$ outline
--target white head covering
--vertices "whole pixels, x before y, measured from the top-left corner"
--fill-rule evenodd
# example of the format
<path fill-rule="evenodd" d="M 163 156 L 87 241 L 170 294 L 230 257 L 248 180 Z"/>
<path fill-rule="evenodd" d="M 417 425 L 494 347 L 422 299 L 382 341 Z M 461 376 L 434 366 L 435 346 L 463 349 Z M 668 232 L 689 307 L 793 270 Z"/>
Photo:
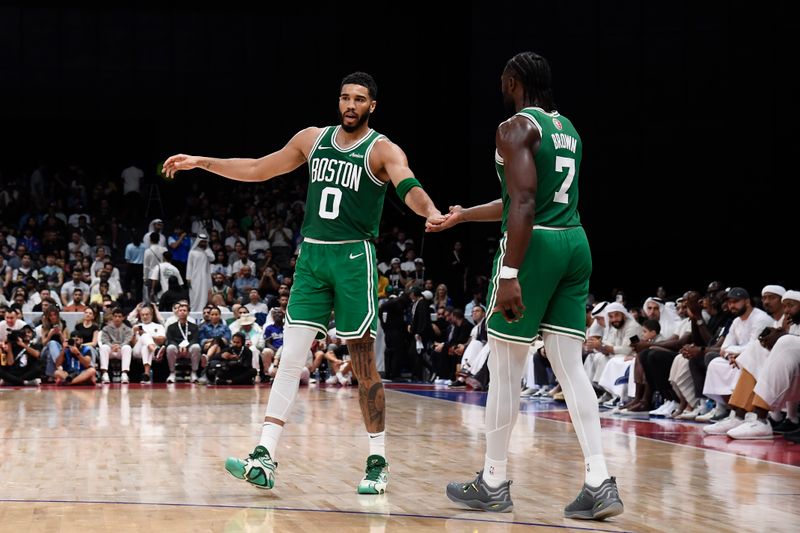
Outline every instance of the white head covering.
<path fill-rule="evenodd" d="M 782 297 L 782 302 L 787 300 L 791 300 L 800 302 L 800 291 L 794 290 L 786 290 Z"/>
<path fill-rule="evenodd" d="M 194 250 L 199 247 L 198 246 L 201 241 L 206 241 L 208 244 L 208 236 L 204 233 L 199 233 L 196 238 L 192 239 L 191 240 L 191 244 L 190 251 Z M 206 250 L 210 249 L 207 246 Z"/>
<path fill-rule="evenodd" d="M 765 293 L 771 293 L 783 297 L 787 291 L 785 288 L 779 285 L 767 285 L 762 289 L 761 293 L 762 297 Z"/>
<path fill-rule="evenodd" d="M 624 314 L 628 318 L 632 318 L 625 306 L 618 302 L 612 302 L 607 305 L 603 311 L 606 316 L 612 312 L 620 312 Z"/>
<path fill-rule="evenodd" d="M 659 321 L 661 328 L 661 335 L 665 338 L 671 337 L 677 328 L 677 326 L 681 319 L 674 306 L 669 306 L 665 305 L 664 300 L 657 297 L 648 297 L 643 304 L 643 311 L 649 302 L 654 302 L 660 307 L 660 317 Z"/>
<path fill-rule="evenodd" d="M 605 316 L 606 314 L 605 310 L 609 303 L 608 301 L 601 301 L 594 306 L 591 311 L 591 315 L 594 317 L 601 316 Z"/>
<path fill-rule="evenodd" d="M 150 245 L 150 234 L 156 230 L 155 225 L 157 223 L 161 223 L 163 226 L 163 221 L 158 218 L 151 220 L 148 226 L 148 230 L 145 234 L 142 240 L 145 245 L 148 246 Z M 166 237 L 161 231 L 160 234 L 159 242 L 162 246 L 166 246 L 167 242 Z"/>

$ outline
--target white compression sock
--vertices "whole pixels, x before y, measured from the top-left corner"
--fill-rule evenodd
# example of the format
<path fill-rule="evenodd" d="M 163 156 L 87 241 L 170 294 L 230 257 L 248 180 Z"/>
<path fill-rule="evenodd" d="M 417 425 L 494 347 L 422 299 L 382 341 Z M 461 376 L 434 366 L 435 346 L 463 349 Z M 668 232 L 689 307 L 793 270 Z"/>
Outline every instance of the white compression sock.
<path fill-rule="evenodd" d="M 274 460 L 278 443 L 282 434 L 283 426 L 273 422 L 265 422 L 262 426 L 262 431 L 259 443 L 260 445 L 265 447 L 270 454 L 270 457 Z"/>
<path fill-rule="evenodd" d="M 511 435 L 519 411 L 520 401 L 520 385 L 528 354 L 528 346 L 499 340 L 490 337 L 488 341 L 490 351 L 487 362 L 491 378 L 489 384 L 485 418 L 486 438 L 486 450 L 483 479 L 491 487 L 497 487 L 507 479 L 506 469 L 508 449 Z"/>
<path fill-rule="evenodd" d="M 377 433 L 368 433 L 369 441 L 369 455 L 378 455 L 386 459 L 385 450 L 385 431 Z"/>
<path fill-rule="evenodd" d="M 595 392 L 582 365 L 582 342 L 578 339 L 559 334 L 545 333 L 543 337 L 548 358 L 564 394 L 575 431 L 583 452 L 585 461 L 586 485 L 596 487 L 609 477 L 603 453 L 598 409 Z"/>
<path fill-rule="evenodd" d="M 304 367 L 311 344 L 316 335 L 316 331 L 305 327 L 285 327 L 284 332 L 284 341 L 280 365 L 271 388 L 266 410 L 265 417 L 274 418 L 285 422 L 289 415 L 298 391 L 301 371 Z M 266 447 L 273 459 L 283 428 L 278 424 L 264 421 L 260 444 Z"/>

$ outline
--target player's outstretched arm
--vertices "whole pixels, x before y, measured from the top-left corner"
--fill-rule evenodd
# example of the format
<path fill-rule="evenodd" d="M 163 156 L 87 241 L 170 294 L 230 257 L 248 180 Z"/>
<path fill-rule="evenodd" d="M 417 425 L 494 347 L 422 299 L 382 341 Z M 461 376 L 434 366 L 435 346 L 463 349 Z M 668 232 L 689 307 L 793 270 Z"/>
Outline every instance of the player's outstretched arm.
<path fill-rule="evenodd" d="M 377 163 L 374 167 L 380 169 L 377 175 L 390 179 L 395 186 L 400 197 L 415 213 L 426 218 L 426 224 L 441 224 L 445 218 L 416 179 L 408 164 L 407 157 L 401 148 L 387 140 L 377 144 L 373 152 L 375 159 L 370 158 L 370 164 Z"/>
<path fill-rule="evenodd" d="M 277 151 L 257 159 L 247 158 L 231 158 L 227 159 L 181 154 L 173 155 L 166 160 L 163 166 L 163 171 L 167 178 L 173 178 L 178 171 L 200 168 L 230 179 L 247 182 L 264 181 L 276 176 L 287 173 L 297 168 L 306 161 L 312 145 L 319 133 L 319 128 L 311 127 L 298 132 L 284 147 Z"/>
<path fill-rule="evenodd" d="M 448 215 L 447 213 L 443 222 L 439 224 L 426 224 L 426 232 L 438 232 L 452 227 L 463 222 L 494 222 L 502 220 L 502 200 L 498 199 L 491 202 L 467 208 L 463 208 L 461 205 L 450 206 Z"/>

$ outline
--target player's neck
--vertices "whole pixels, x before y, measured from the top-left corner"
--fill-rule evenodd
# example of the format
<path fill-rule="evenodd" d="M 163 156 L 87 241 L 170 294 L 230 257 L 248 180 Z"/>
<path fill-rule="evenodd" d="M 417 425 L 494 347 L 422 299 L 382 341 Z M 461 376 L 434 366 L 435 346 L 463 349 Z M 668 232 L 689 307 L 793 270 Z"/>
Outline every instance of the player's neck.
<path fill-rule="evenodd" d="M 336 137 L 336 141 L 339 146 L 343 148 L 347 148 L 361 139 L 367 134 L 370 129 L 368 123 L 365 122 L 353 131 L 349 132 L 342 127 L 340 127 Z"/>

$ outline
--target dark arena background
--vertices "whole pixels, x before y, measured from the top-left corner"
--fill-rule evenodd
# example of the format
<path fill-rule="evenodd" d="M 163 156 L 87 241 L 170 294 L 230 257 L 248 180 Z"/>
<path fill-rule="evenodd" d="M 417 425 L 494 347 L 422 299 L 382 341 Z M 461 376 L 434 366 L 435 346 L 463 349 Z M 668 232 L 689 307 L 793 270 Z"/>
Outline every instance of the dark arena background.
<path fill-rule="evenodd" d="M 440 210 L 489 202 L 501 195 L 494 160 L 496 126 L 507 118 L 499 80 L 507 60 L 519 51 L 537 51 L 551 63 L 556 108 L 573 122 L 583 141 L 579 211 L 594 257 L 589 303 L 617 299 L 639 314 L 647 298 L 658 294 L 672 303 L 691 289 L 745 287 L 757 308 L 766 284 L 800 290 L 797 262 L 800 181 L 797 170 L 800 19 L 792 2 L 498 1 L 439 5 L 435 2 L 329 3 L 319 8 L 301 3 L 162 3 L 145 7 L 31 2 L 0 3 L 0 235 L 4 314 L 15 302 L 15 289 L 28 281 L 18 253 L 30 217 L 37 239 L 49 213 L 91 216 L 85 239 L 93 255 L 100 235 L 123 285 L 117 301 L 127 315 L 141 299 L 141 278 L 127 279 L 126 246 L 146 233 L 151 220 L 162 219 L 167 238 L 178 224 L 188 231 L 208 210 L 225 228 L 220 241 L 230 237 L 228 219 L 245 235 L 259 212 L 267 230 L 307 188 L 307 167 L 262 184 L 242 184 L 199 170 L 184 171 L 169 181 L 158 172 L 170 154 L 257 158 L 277 150 L 304 127 L 335 125 L 341 78 L 354 71 L 370 72 L 378 84 L 377 107 L 368 124 L 402 147 L 416 176 Z M 563 519 L 562 509 L 580 489 L 581 455 L 567 408 L 552 382 L 523 385 L 522 411 L 511 439 L 509 473 L 514 475 L 515 512 L 511 515 L 460 511 L 444 496 L 445 481 L 470 477 L 483 461 L 486 381 L 459 381 L 454 358 L 450 375 L 409 364 L 393 377 L 379 354 L 379 368 L 386 383 L 387 444 L 393 484 L 380 499 L 364 499 L 350 487 L 363 475 L 361 451 L 366 448 L 355 381 L 338 377 L 333 359 L 310 370 L 284 432 L 276 491 L 258 492 L 224 473 L 226 455 L 246 456 L 259 433 L 270 388 L 267 367 L 245 385 L 199 386 L 185 373 L 173 384 L 153 364 L 153 382 L 139 383 L 141 364 L 129 376 L 112 357 L 109 386 L 67 387 L 51 376 L 0 382 L 0 480 L 0 531 L 55 531 L 145 529 L 156 531 L 655 531 L 792 531 L 800 506 L 800 454 L 788 438 L 748 441 L 703 433 L 707 424 L 676 416 L 619 416 L 619 400 L 597 386 L 608 468 L 618 478 L 626 513 L 603 523 Z M 424 262 L 425 278 L 449 287 L 448 319 L 478 292 L 485 304 L 488 277 L 501 234 L 499 223 L 463 224 L 443 233 L 424 233 L 424 220 L 404 205 L 390 185 L 384 205 L 377 261 L 390 265 L 399 232 Z M 62 252 L 69 283 L 72 221 L 32 261 L 41 271 L 49 245 Z M 41 303 L 28 299 L 34 280 L 19 302 L 25 321 L 39 324 Z M 136 195 L 123 195 L 123 170 L 133 166 L 144 172 Z M 293 276 L 298 220 L 288 217 L 296 232 L 277 279 Z M 265 290 L 259 304 L 279 307 L 279 290 Z M 703 413 L 726 404 L 699 397 Z M 261 278 L 264 259 L 251 252 Z M 797 414 L 797 401 L 787 409 L 787 421 Z M 231 300 L 222 319 L 235 319 Z M 652 408 L 670 399 L 657 393 Z M 463 248 L 454 264 L 455 242 Z"/>

